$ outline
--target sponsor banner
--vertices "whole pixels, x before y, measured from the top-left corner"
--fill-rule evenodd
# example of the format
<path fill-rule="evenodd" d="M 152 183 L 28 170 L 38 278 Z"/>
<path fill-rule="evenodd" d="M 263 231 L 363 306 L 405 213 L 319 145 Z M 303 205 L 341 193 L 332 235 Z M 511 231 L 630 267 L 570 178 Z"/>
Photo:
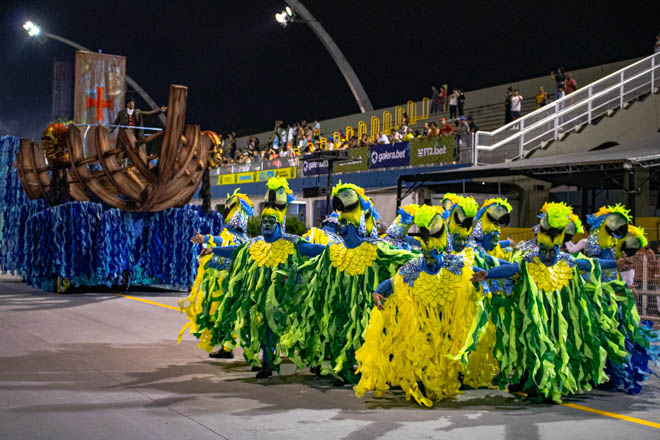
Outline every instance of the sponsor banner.
<path fill-rule="evenodd" d="M 410 144 L 411 149 L 410 160 L 410 165 L 427 164 L 437 164 L 445 162 L 452 162 L 454 159 L 454 152 L 455 136 L 443 136 L 439 137 L 412 140 Z"/>
<path fill-rule="evenodd" d="M 349 155 L 349 159 L 339 162 L 335 162 L 333 172 L 347 172 L 364 171 L 369 169 L 369 147 L 358 147 L 356 148 L 352 148 L 348 150 Z"/>
<path fill-rule="evenodd" d="M 327 174 L 328 168 L 328 161 L 311 161 L 303 159 L 302 163 L 303 167 L 303 176 L 312 176 L 324 174 Z"/>
<path fill-rule="evenodd" d="M 253 182 L 257 181 L 257 177 L 256 172 L 244 172 L 246 173 L 241 173 L 235 174 L 235 179 L 236 177 L 235 183 L 238 184 L 244 183 Z"/>
<path fill-rule="evenodd" d="M 83 124 L 112 124 L 116 117 L 118 112 L 124 108 L 125 87 L 126 57 L 83 51 L 77 51 L 75 57 L 74 123 Z"/>
<path fill-rule="evenodd" d="M 224 185 L 235 184 L 236 182 L 236 175 L 234 174 L 222 174 L 218 175 L 218 185 Z"/>
<path fill-rule="evenodd" d="M 263 170 L 257 172 L 258 174 L 258 181 L 266 181 L 271 178 L 276 176 L 276 170 Z"/>
<path fill-rule="evenodd" d="M 410 165 L 410 144 L 407 142 L 401 142 L 393 144 L 380 144 L 369 147 L 370 151 L 369 155 L 370 161 L 369 168 L 372 169 L 405 166 Z"/>
<path fill-rule="evenodd" d="M 275 170 L 276 172 L 276 176 L 279 177 L 283 177 L 288 179 L 292 179 L 296 178 L 297 174 L 297 168 L 295 167 L 285 167 L 287 168 L 282 168 Z"/>

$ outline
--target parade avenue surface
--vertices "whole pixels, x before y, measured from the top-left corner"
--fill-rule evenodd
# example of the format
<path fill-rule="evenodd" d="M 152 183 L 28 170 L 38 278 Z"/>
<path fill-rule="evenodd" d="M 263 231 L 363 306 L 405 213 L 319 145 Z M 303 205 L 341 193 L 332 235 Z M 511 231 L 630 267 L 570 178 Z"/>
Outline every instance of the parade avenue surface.
<path fill-rule="evenodd" d="M 434 409 L 423 409 L 396 390 L 376 399 L 371 394 L 357 400 L 351 387 L 335 388 L 329 379 L 316 377 L 307 371 L 295 371 L 293 364 L 283 365 L 282 374 L 260 382 L 242 359 L 238 350 L 234 360 L 214 360 L 196 346 L 196 341 L 187 334 L 180 345 L 176 344 L 177 333 L 186 320 L 178 311 L 177 300 L 185 296 L 183 292 L 88 293 L 60 295 L 31 289 L 18 279 L 7 276 L 0 278 L 0 439 L 406 439 L 622 439 L 660 439 L 660 379 L 651 376 L 638 396 L 597 390 L 568 399 L 563 405 L 533 404 L 507 392 L 493 389 L 469 391 L 435 405 Z"/>

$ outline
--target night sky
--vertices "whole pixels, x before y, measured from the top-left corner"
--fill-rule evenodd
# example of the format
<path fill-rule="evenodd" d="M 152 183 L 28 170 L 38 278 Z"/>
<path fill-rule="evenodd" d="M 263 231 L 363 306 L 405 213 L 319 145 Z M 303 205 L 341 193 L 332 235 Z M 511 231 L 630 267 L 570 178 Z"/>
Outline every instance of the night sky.
<path fill-rule="evenodd" d="M 29 38 L 21 25 L 28 19 L 40 24 L 42 28 L 95 50 L 127 56 L 127 72 L 160 104 L 166 104 L 169 84 L 176 83 L 189 86 L 187 121 L 217 131 L 235 130 L 244 134 L 271 129 L 274 119 L 289 121 L 321 119 L 358 112 L 357 104 L 332 59 L 306 24 L 291 24 L 285 29 L 275 22 L 274 15 L 285 7 L 284 1 L 141 1 L 85 2 L 61 0 L 5 2 L 0 13 L 0 132 L 36 138 L 51 116 L 52 59 L 73 61 L 74 49 L 49 39 L 42 44 Z M 561 64 L 568 70 L 651 54 L 656 33 L 660 32 L 660 2 L 622 2 L 604 9 L 601 5 L 611 2 L 528 2 L 517 5 L 511 2 L 366 1 L 307 0 L 303 2 L 332 36 L 360 78 L 375 109 L 430 95 L 430 85 L 444 83 L 469 90 L 545 74 Z"/>

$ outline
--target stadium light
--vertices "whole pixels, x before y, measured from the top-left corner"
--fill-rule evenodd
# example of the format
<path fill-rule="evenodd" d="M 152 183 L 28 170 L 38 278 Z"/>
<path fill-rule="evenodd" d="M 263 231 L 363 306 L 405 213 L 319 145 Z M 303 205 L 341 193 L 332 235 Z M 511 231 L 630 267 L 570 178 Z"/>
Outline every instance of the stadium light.
<path fill-rule="evenodd" d="M 82 51 L 94 52 L 89 49 L 69 39 L 44 31 L 36 24 L 28 20 L 23 24 L 23 29 L 27 31 L 30 37 L 37 37 L 41 34 L 44 38 L 38 39 L 42 44 L 46 38 L 50 38 Z M 153 110 L 159 110 L 160 108 L 144 89 L 128 75 L 125 76 L 126 81 L 144 100 Z M 160 114 L 159 118 L 164 125 L 166 120 L 164 115 Z"/>
<path fill-rule="evenodd" d="M 291 17 L 293 17 L 293 13 L 290 7 L 288 5 L 285 9 L 286 13 Z"/>
<path fill-rule="evenodd" d="M 275 16 L 276 21 L 285 27 L 286 27 L 287 23 L 287 14 L 283 12 L 279 12 L 281 13 L 276 13 Z"/>
<path fill-rule="evenodd" d="M 29 36 L 33 37 L 38 36 L 41 32 L 41 31 L 40 27 L 36 25 L 32 22 L 31 21 L 27 21 L 23 26 L 23 28 L 27 31 Z"/>

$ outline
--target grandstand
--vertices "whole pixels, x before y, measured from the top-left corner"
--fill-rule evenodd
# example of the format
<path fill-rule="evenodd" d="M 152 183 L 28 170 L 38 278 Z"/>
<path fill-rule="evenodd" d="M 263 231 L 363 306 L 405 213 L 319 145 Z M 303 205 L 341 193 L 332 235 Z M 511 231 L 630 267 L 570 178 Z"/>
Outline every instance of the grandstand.
<path fill-rule="evenodd" d="M 406 145 L 364 147 L 349 149 L 349 160 L 335 166 L 332 184 L 340 179 L 362 185 L 374 200 L 386 223 L 392 221 L 399 203 L 434 202 L 446 191 L 469 193 L 479 199 L 499 194 L 509 197 L 515 207 L 512 226 L 533 224 L 535 214 L 547 198 L 569 201 L 584 215 L 603 201 L 628 203 L 638 217 L 655 216 L 658 205 L 658 130 L 660 126 L 660 98 L 659 94 L 660 54 L 573 71 L 581 86 L 575 93 L 533 112 L 535 94 L 539 85 L 554 91 L 554 85 L 549 76 L 511 83 L 526 97 L 522 118 L 504 126 L 504 93 L 509 84 L 468 92 L 465 114 L 473 116 L 481 128 L 467 148 L 461 151 L 457 163 L 450 152 L 454 147 L 452 139 L 436 138 L 412 141 Z M 212 192 L 214 203 L 221 204 L 224 195 L 238 186 L 251 196 L 260 197 L 263 191 L 263 181 L 274 174 L 288 177 L 299 202 L 291 213 L 303 218 L 308 226 L 318 223 L 325 211 L 326 166 L 321 162 L 311 162 L 302 157 L 221 168 Z M 426 99 L 419 102 L 366 114 L 350 115 L 320 122 L 324 133 L 346 131 L 346 127 L 382 114 L 394 116 L 391 127 L 396 127 L 398 115 L 406 111 L 417 126 L 447 116 L 443 114 L 429 115 Z M 382 161 L 381 152 L 387 157 L 397 155 L 402 160 Z M 263 137 L 273 133 L 269 132 L 256 135 Z"/>

